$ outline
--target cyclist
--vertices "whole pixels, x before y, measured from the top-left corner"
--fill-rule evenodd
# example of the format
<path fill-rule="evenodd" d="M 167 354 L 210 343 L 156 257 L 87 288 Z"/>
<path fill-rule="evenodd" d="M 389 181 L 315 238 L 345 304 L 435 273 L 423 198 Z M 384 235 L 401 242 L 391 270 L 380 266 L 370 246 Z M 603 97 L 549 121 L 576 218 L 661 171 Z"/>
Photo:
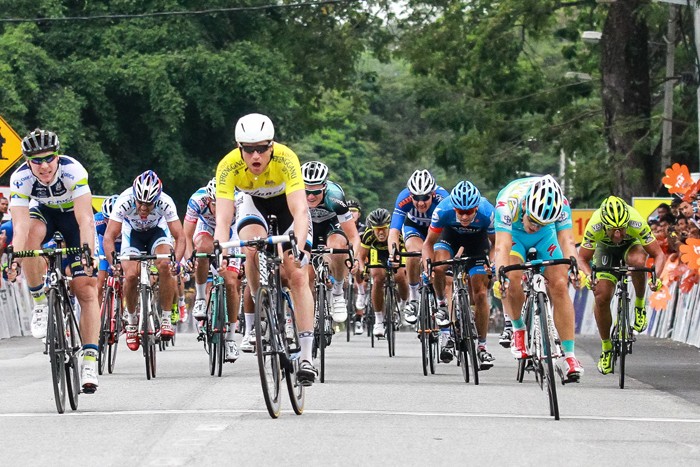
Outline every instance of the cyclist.
<path fill-rule="evenodd" d="M 198 252 L 210 253 L 214 251 L 214 235 L 216 223 L 216 178 L 212 178 L 205 187 L 200 188 L 190 197 L 184 221 L 184 235 L 187 243 L 185 257 L 189 258 L 192 254 L 193 248 Z M 225 361 L 233 362 L 239 357 L 239 350 L 234 339 L 235 333 L 235 324 L 238 318 L 238 302 L 240 260 L 236 259 L 229 262 L 225 269 L 221 271 L 226 290 L 228 316 L 227 331 L 225 338 Z M 193 310 L 193 317 L 200 321 L 206 319 L 207 297 L 207 279 L 209 271 L 209 260 L 205 258 L 197 258 L 195 274 L 195 298 Z M 237 241 L 238 237 L 231 228 L 229 238 Z"/>
<path fill-rule="evenodd" d="M 84 243 L 94 252 L 95 232 L 91 193 L 87 171 L 76 159 L 58 153 L 60 146 L 59 139 L 54 132 L 37 128 L 23 138 L 21 145 L 24 162 L 12 175 L 10 181 L 11 191 L 10 202 L 14 232 L 13 240 L 15 250 L 38 249 L 58 231 L 62 233 L 67 247 L 81 247 Z M 80 327 L 83 344 L 83 360 L 81 364 L 81 381 L 84 393 L 92 393 L 98 388 L 97 371 L 98 340 L 100 317 L 96 280 L 92 275 L 92 264 L 83 265 L 80 254 L 68 258 L 73 279 L 71 288 L 81 307 Z M 48 305 L 44 290 L 43 275 L 46 269 L 43 258 L 23 258 L 22 262 L 28 286 L 34 302 L 31 332 L 36 339 L 46 337 L 48 319 Z M 13 268 L 12 278 L 17 270 Z"/>
<path fill-rule="evenodd" d="M 102 305 L 103 294 L 106 276 L 111 273 L 110 261 L 104 256 L 103 238 L 114 204 L 119 195 L 115 195 L 105 198 L 99 212 L 95 213 L 94 218 L 96 234 L 97 256 L 99 260 L 97 280 L 98 294 L 98 298 L 100 306 Z"/>
<path fill-rule="evenodd" d="M 355 279 L 354 283 L 356 292 L 355 308 L 356 312 L 355 327 L 355 334 L 358 335 L 364 332 L 362 318 L 366 300 L 366 292 L 364 280 L 361 274 L 354 274 Z M 362 221 L 362 211 L 360 203 L 356 200 L 350 199 L 346 202 L 351 213 L 357 229 L 360 239 L 366 228 L 365 224 Z"/>
<path fill-rule="evenodd" d="M 149 254 L 169 254 L 173 249 L 173 237 L 175 241 L 174 251 L 175 255 L 173 266 L 168 260 L 156 260 L 155 264 L 158 271 L 159 297 L 162 312 L 160 333 L 164 340 L 170 339 L 174 334 L 171 318 L 172 302 L 176 287 L 174 276 L 184 253 L 185 247 L 182 225 L 179 220 L 174 202 L 170 196 L 163 192 L 162 183 L 155 172 L 147 170 L 135 178 L 132 186 L 121 193 L 115 203 L 103 240 L 105 255 L 111 259 L 117 238 L 121 237 L 120 255 L 140 255 L 143 250 Z M 127 345 L 131 350 L 138 350 L 140 343 L 137 326 L 138 322 L 137 308 L 139 273 L 139 263 L 126 260 L 120 264 L 124 275 L 124 293 L 127 311 L 126 339 Z"/>
<path fill-rule="evenodd" d="M 528 249 L 535 247 L 539 259 L 558 259 L 577 256 L 572 231 L 571 209 L 558 184 L 552 176 L 541 177 L 531 177 L 515 180 L 502 189 L 497 198 L 495 224 L 496 235 L 495 256 L 496 272 L 502 266 L 524 262 Z M 566 383 L 580 380 L 584 370 L 575 356 L 574 325 L 574 308 L 568 289 L 567 265 L 558 265 L 545 268 L 544 274 L 548 282 L 548 291 L 553 305 L 554 319 L 564 353 L 564 371 Z M 517 359 L 527 357 L 525 346 L 525 325 L 521 315 L 524 295 L 520 281 L 520 272 L 513 271 L 504 279 L 504 291 L 500 287 L 500 276 L 494 284 L 494 293 L 497 298 L 503 298 L 504 309 L 512 320 L 513 328 L 513 342 L 510 350 Z"/>
<path fill-rule="evenodd" d="M 366 218 L 367 227 L 361 238 L 361 246 L 358 256 L 358 271 L 363 271 L 368 259 L 370 265 L 386 265 L 389 258 L 389 225 L 391 217 L 387 209 L 379 208 L 371 212 Z M 386 274 L 384 270 L 378 268 L 374 268 L 369 271 L 373 282 L 371 296 L 372 304 L 375 310 L 375 322 L 372 333 L 379 338 L 384 337 L 384 314 L 383 310 L 384 302 L 383 288 Z M 408 282 L 405 269 L 399 268 L 395 274 L 395 278 L 398 288 L 400 302 L 399 306 L 400 310 L 408 297 Z M 404 250 L 403 238 L 399 236 L 398 243 L 392 245 L 392 249 Z"/>
<path fill-rule="evenodd" d="M 420 252 L 427 234 L 433 212 L 439 203 L 450 195 L 445 189 L 437 185 L 434 178 L 428 170 L 415 170 L 408 180 L 407 186 L 397 197 L 391 221 L 388 241 L 390 245 L 398 244 L 401 233 L 408 252 Z M 406 261 L 406 268 L 409 282 L 410 298 L 403 311 L 406 322 L 410 324 L 416 323 L 418 307 L 420 278 L 420 259 L 416 257 L 408 257 Z"/>
<path fill-rule="evenodd" d="M 489 276 L 490 269 L 488 256 L 492 253 L 491 245 L 495 244 L 494 215 L 494 207 L 486 198 L 482 197 L 477 187 L 468 181 L 461 181 L 454 188 L 448 197 L 441 201 L 433 213 L 430 227 L 422 249 L 422 260 L 441 261 L 452 258 L 459 249 L 463 248 L 463 255 L 473 258 L 468 263 L 470 289 L 470 296 L 475 307 L 475 319 L 478 335 L 478 355 L 481 370 L 491 369 L 494 357 L 488 352 L 486 340 L 488 329 L 490 307 L 488 302 Z M 436 298 L 441 312 L 437 324 L 444 328 L 441 337 L 449 335 L 449 317 L 446 312 L 446 266 L 439 266 L 433 269 Z M 455 347 L 452 338 L 442 338 L 440 357 L 446 363 L 452 360 L 453 354 L 449 349 Z M 424 268 L 427 272 L 427 263 Z"/>
<path fill-rule="evenodd" d="M 354 251 L 360 251 L 360 238 L 351 214 L 345 202 L 344 192 L 338 184 L 328 179 L 328 168 L 324 163 L 317 161 L 307 162 L 301 166 L 306 192 L 306 197 L 311 214 L 313 229 L 313 249 L 323 244 L 329 248 L 346 249 L 349 243 L 353 246 Z M 332 306 L 331 315 L 334 322 L 339 323 L 345 322 L 347 318 L 347 306 L 343 293 L 344 283 L 348 272 L 345 263 L 345 255 L 331 255 L 330 260 L 331 279 L 333 283 L 332 292 Z"/>
<path fill-rule="evenodd" d="M 256 113 L 240 117 L 235 126 L 236 148 L 227 154 L 218 165 L 216 197 L 217 201 L 215 239 L 225 243 L 229 238 L 229 227 L 233 221 L 235 188 L 241 191 L 238 208 L 237 232 L 241 240 L 250 240 L 257 237 L 266 237 L 268 232 L 267 215 L 277 216 L 280 233 L 285 234 L 292 232 L 303 247 L 294 258 L 292 244 L 281 244 L 284 252 L 282 268 L 289 282 L 298 326 L 302 360 L 297 374 L 299 381 L 306 385 L 312 384 L 318 374 L 312 360 L 313 334 L 313 298 L 309 284 L 309 254 L 312 242 L 311 221 L 298 157 L 290 148 L 274 141 L 274 126 L 269 117 Z M 259 271 L 253 267 L 246 270 L 247 281 L 254 297 L 260 282 Z M 247 264 L 258 264 L 255 249 L 245 248 Z M 250 340 L 250 334 L 245 334 L 243 343 Z"/>
<path fill-rule="evenodd" d="M 578 257 L 584 285 L 592 272 L 589 262 L 599 266 L 617 266 L 623 259 L 626 265 L 637 267 L 644 267 L 648 256 L 652 256 L 657 276 L 657 283 L 648 283 L 654 292 L 661 287 L 661 276 L 666 258 L 647 221 L 632 207 L 619 197 L 609 196 L 593 214 L 586 226 Z M 615 276 L 606 272 L 598 272 L 595 278 L 591 278 L 590 285 L 595 295 L 594 313 L 602 342 L 602 351 L 597 367 L 602 374 L 612 373 L 612 346 L 610 335 L 612 321 L 610 304 L 617 280 Z M 633 328 L 638 332 L 643 332 L 647 326 L 647 319 L 645 305 L 645 294 L 644 273 L 632 273 L 632 281 L 636 296 L 634 305 L 635 313 Z"/>

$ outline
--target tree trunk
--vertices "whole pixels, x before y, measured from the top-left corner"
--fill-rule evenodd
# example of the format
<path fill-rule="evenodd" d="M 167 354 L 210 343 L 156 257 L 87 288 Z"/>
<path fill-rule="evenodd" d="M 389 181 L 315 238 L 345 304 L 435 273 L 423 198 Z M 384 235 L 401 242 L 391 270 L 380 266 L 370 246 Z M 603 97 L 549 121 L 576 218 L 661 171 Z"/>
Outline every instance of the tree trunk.
<path fill-rule="evenodd" d="M 606 140 L 609 153 L 614 194 L 623 197 L 629 201 L 632 196 L 647 196 L 652 194 L 655 180 L 659 174 L 655 174 L 649 136 L 651 106 L 648 52 L 648 29 L 644 18 L 639 16 L 640 8 L 649 2 L 647 0 L 618 0 L 610 5 L 604 26 L 601 44 L 602 50 L 601 64 L 602 90 Z"/>

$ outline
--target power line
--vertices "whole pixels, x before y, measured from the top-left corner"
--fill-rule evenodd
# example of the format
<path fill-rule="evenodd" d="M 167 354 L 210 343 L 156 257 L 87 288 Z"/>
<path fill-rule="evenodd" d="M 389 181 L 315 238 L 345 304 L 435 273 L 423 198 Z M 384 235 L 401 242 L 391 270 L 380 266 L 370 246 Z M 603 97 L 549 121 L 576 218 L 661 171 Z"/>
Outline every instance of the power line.
<path fill-rule="evenodd" d="M 32 23 L 55 22 L 68 22 L 102 20 L 117 20 L 156 17 L 181 16 L 196 16 L 245 11 L 254 11 L 270 9 L 285 9 L 305 7 L 313 7 L 354 3 L 361 1 L 359 0 L 326 0 L 317 2 L 304 2 L 289 4 L 275 4 L 255 6 L 230 7 L 226 8 L 215 8 L 200 10 L 190 10 L 149 12 L 137 14 L 113 14 L 86 16 L 19 18 L 0 18 L 0 23 Z"/>

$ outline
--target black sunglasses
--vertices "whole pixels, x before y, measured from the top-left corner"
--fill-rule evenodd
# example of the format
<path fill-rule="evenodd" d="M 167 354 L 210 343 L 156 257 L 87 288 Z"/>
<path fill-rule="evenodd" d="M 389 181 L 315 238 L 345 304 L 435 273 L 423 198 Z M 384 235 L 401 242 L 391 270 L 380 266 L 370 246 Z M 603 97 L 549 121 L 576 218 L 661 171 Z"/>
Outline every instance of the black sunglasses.
<path fill-rule="evenodd" d="M 430 194 L 427 194 L 423 195 L 411 195 L 412 199 L 417 202 L 424 202 L 429 200 L 433 196 Z"/>
<path fill-rule="evenodd" d="M 251 154 L 255 152 L 257 152 L 261 154 L 268 150 L 272 145 L 272 142 L 266 144 L 260 145 L 246 146 L 241 144 L 240 146 L 241 150 L 247 153 Z"/>
<path fill-rule="evenodd" d="M 40 165 L 44 163 L 45 162 L 48 164 L 52 162 L 57 156 L 58 158 L 58 153 L 54 152 L 54 153 L 41 157 L 28 157 L 28 160 L 32 163 L 36 165 Z"/>
<path fill-rule="evenodd" d="M 312 195 L 317 196 L 323 193 L 324 189 L 322 187 L 321 189 L 311 190 L 306 189 L 306 194 L 308 195 Z"/>

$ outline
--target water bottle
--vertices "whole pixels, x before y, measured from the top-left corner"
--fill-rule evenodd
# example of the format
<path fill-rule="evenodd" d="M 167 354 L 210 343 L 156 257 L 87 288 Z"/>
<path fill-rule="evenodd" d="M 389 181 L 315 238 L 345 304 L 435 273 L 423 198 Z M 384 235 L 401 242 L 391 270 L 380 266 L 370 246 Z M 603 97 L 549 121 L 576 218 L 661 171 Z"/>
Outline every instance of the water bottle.
<path fill-rule="evenodd" d="M 285 307 L 285 334 L 288 341 L 293 341 L 294 337 L 294 331 L 293 322 L 292 318 L 291 311 L 288 307 Z"/>

